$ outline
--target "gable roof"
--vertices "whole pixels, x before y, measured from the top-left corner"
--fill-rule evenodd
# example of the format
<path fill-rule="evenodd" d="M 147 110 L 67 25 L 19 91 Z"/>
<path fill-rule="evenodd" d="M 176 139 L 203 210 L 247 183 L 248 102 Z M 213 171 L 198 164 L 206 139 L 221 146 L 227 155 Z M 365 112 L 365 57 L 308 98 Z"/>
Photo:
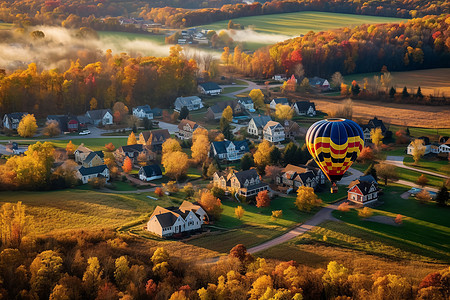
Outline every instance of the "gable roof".
<path fill-rule="evenodd" d="M 162 172 L 160 166 L 155 164 L 153 165 L 149 165 L 141 167 L 141 168 L 139 171 L 143 170 L 142 171 L 147 177 L 160 176 L 162 175 Z"/>
<path fill-rule="evenodd" d="M 14 123 L 18 123 L 24 116 L 28 114 L 27 112 L 15 112 L 7 114 L 4 115 Z"/>
<path fill-rule="evenodd" d="M 172 213 L 174 212 L 168 212 L 164 213 L 155 215 L 160 225 L 164 228 L 173 226 L 173 225 L 179 217 Z"/>
<path fill-rule="evenodd" d="M 108 167 L 105 165 L 101 165 L 97 166 L 86 168 L 82 166 L 79 170 L 79 171 L 82 176 L 86 176 L 89 175 L 102 173 Z"/>
<path fill-rule="evenodd" d="M 237 106 L 238 100 L 234 99 L 232 100 L 218 102 L 214 105 L 208 108 L 215 113 L 220 113 L 228 106 L 230 106 L 233 110 L 234 111 L 236 104 Z"/>
<path fill-rule="evenodd" d="M 259 178 L 259 176 L 256 170 L 254 169 L 250 169 L 248 170 L 234 173 L 234 177 L 235 175 L 236 177 L 241 184 L 245 184 L 243 183 L 247 180 L 251 181 L 250 180 L 253 178 Z"/>
<path fill-rule="evenodd" d="M 199 86 L 200 86 L 206 91 L 208 91 L 222 89 L 217 83 L 213 82 L 206 82 L 204 83 L 200 83 Z"/>
<path fill-rule="evenodd" d="M 136 110 L 142 110 L 144 113 L 149 114 L 147 113 L 152 113 L 151 107 L 148 105 L 144 105 L 142 106 L 138 106 L 133 109 Z"/>
<path fill-rule="evenodd" d="M 102 119 L 105 115 L 105 114 L 110 113 L 112 115 L 113 115 L 111 110 L 109 109 L 100 109 L 96 110 L 91 110 L 87 112 L 89 115 L 91 119 L 96 120 Z"/>
<path fill-rule="evenodd" d="M 183 201 L 181 205 L 180 204 L 179 210 L 185 212 L 191 210 L 193 210 L 195 213 L 198 209 L 202 208 L 201 207 L 198 202 L 194 202 L 194 203 L 184 200 Z"/>
<path fill-rule="evenodd" d="M 276 128 L 274 127 L 280 126 L 282 127 L 280 123 L 275 121 L 269 121 L 269 123 L 268 121 L 264 127 L 264 131 L 265 130 L 270 127 L 271 128 Z"/>
<path fill-rule="evenodd" d="M 295 102 L 295 104 L 294 104 L 297 108 L 299 112 L 304 112 L 308 111 L 308 109 L 312 106 L 315 111 L 315 104 L 314 102 L 306 101 L 297 101 L 299 102 Z"/>
<path fill-rule="evenodd" d="M 98 156 L 103 159 L 104 156 L 103 151 L 96 151 L 94 152 L 90 152 L 89 154 L 84 161 L 84 162 L 88 163 L 96 156 Z"/>
<path fill-rule="evenodd" d="M 151 137 L 152 142 L 155 138 L 159 140 L 162 138 L 165 140 L 169 138 L 170 138 L 170 134 L 168 130 L 166 129 L 159 129 L 151 131 L 147 131 L 141 132 L 141 133 L 146 143 Z"/>
<path fill-rule="evenodd" d="M 119 151 L 128 152 L 142 152 L 143 150 L 143 145 L 141 144 L 134 144 L 132 145 L 125 145 L 118 148 Z"/>
<path fill-rule="evenodd" d="M 220 141 L 216 141 L 211 143 L 211 147 L 213 147 L 219 155 L 220 154 L 226 154 L 227 152 L 226 148 L 227 149 L 231 143 L 233 143 L 236 149 L 241 149 L 239 148 L 244 147 L 244 149 L 240 151 L 242 151 L 249 152 L 248 141 L 245 139 L 241 141 L 233 141 L 233 142 L 228 140 Z"/>
<path fill-rule="evenodd" d="M 373 184 L 373 183 L 365 181 L 362 181 L 355 185 L 361 191 L 362 195 L 366 195 L 369 194 L 369 191 Z"/>
<path fill-rule="evenodd" d="M 374 119 L 369 120 L 368 125 L 367 125 L 370 129 L 377 128 L 381 128 L 382 132 L 384 133 L 386 130 L 386 128 L 382 120 L 381 120 L 376 117 L 372 118 Z"/>
<path fill-rule="evenodd" d="M 290 164 L 289 164 L 281 171 L 284 172 L 289 172 L 302 173 L 307 171 L 307 168 L 302 168 L 304 167 L 297 166 Z"/>
<path fill-rule="evenodd" d="M 253 104 L 253 102 L 251 98 L 249 97 L 237 97 L 237 100 L 242 103 L 245 104 Z"/>
<path fill-rule="evenodd" d="M 94 151 L 84 146 L 83 142 L 80 146 L 79 145 L 75 151 L 77 151 L 83 153 L 89 153 Z"/>
<path fill-rule="evenodd" d="M 193 104 L 191 103 L 195 100 L 202 100 L 197 96 L 189 96 L 187 97 L 178 97 L 175 102 L 179 104 L 181 106 L 188 106 Z"/>
<path fill-rule="evenodd" d="M 193 131 L 200 126 L 195 122 L 187 119 L 183 119 L 183 121 L 182 119 L 178 125 L 178 129 L 181 130 L 183 130 L 183 128 L 187 123 L 193 130 Z"/>
<path fill-rule="evenodd" d="M 272 120 L 270 116 L 264 115 L 262 116 L 256 116 L 252 118 L 257 128 L 264 128 L 264 127 L 268 122 Z"/>
<path fill-rule="evenodd" d="M 309 80 L 310 85 L 323 85 L 326 79 L 324 79 L 316 76 L 310 79 Z"/>
<path fill-rule="evenodd" d="M 278 104 L 289 105 L 289 103 L 288 99 L 284 97 L 279 97 L 281 98 L 275 98 L 271 101 L 274 101 L 275 104 Z"/>

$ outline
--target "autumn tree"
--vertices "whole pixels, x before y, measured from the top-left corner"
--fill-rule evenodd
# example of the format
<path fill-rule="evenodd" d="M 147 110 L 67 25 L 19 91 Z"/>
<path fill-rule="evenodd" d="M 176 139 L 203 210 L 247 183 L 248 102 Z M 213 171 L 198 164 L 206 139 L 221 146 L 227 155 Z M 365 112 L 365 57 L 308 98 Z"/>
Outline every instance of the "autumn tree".
<path fill-rule="evenodd" d="M 210 148 L 210 144 L 207 135 L 197 135 L 195 139 L 193 139 L 193 143 L 191 148 L 192 154 L 191 153 L 193 160 L 197 163 L 199 163 L 204 161 L 207 159 L 209 150 Z"/>
<path fill-rule="evenodd" d="M 155 190 L 155 194 L 159 197 L 162 197 L 163 195 L 163 191 L 161 187 L 157 187 Z"/>
<path fill-rule="evenodd" d="M 314 193 L 314 189 L 310 187 L 302 186 L 300 186 L 297 191 L 297 196 L 295 202 L 295 204 L 299 210 L 309 212 L 313 208 L 321 206 L 322 202 L 322 200 L 318 198 L 316 194 Z"/>
<path fill-rule="evenodd" d="M 222 114 L 222 118 L 226 119 L 228 122 L 232 122 L 233 116 L 233 111 L 231 107 L 229 106 L 228 106 L 223 110 Z"/>
<path fill-rule="evenodd" d="M 270 206 L 270 198 L 267 190 L 265 190 L 259 192 L 256 197 L 256 205 L 258 208 L 262 207 L 266 207 Z"/>
<path fill-rule="evenodd" d="M 128 107 L 122 102 L 119 101 L 115 103 L 113 107 L 113 113 L 116 120 L 117 117 L 117 122 L 119 123 L 123 121 L 127 115 L 129 110 L 128 111 Z"/>
<path fill-rule="evenodd" d="M 127 258 L 125 256 L 121 256 L 115 260 L 115 264 L 114 279 L 118 286 L 121 290 L 125 290 L 130 281 L 130 270 Z"/>
<path fill-rule="evenodd" d="M 97 257 L 90 257 L 88 260 L 88 264 L 82 278 L 83 286 L 87 294 L 91 297 L 95 297 L 95 296 L 100 285 L 102 281 L 103 271 L 100 266 L 100 265 L 99 261 Z"/>
<path fill-rule="evenodd" d="M 67 143 L 66 148 L 66 152 L 68 156 L 69 156 L 73 155 L 76 149 L 76 146 L 73 144 L 71 140 Z"/>
<path fill-rule="evenodd" d="M 42 132 L 44 136 L 53 137 L 59 135 L 61 132 L 58 122 L 54 120 L 50 120 L 46 122 L 46 126 L 44 128 Z"/>
<path fill-rule="evenodd" d="M 112 152 L 116 149 L 115 148 L 114 144 L 110 142 L 111 143 L 105 144 L 105 147 L 106 151 L 111 152 Z"/>
<path fill-rule="evenodd" d="M 396 218 L 394 220 L 395 223 L 399 225 L 401 225 L 403 222 L 403 216 L 401 214 L 397 214 Z"/>
<path fill-rule="evenodd" d="M 253 282 L 251 290 L 249 291 L 250 297 L 251 300 L 263 299 L 262 297 L 266 292 L 269 288 L 269 290 L 273 288 L 273 281 L 270 275 L 261 275 L 263 276 L 259 277 Z"/>
<path fill-rule="evenodd" d="M 96 99 L 97 98 L 92 97 L 89 103 L 90 105 L 90 110 L 96 110 L 98 105 L 98 103 Z"/>
<path fill-rule="evenodd" d="M 25 204 L 24 206 L 20 200 L 17 204 L 13 204 L 8 202 L 2 205 L 0 211 L 0 230 L 1 244 L 5 247 L 19 247 L 21 243 L 22 239 L 26 234 L 30 226 L 30 219 L 26 216 L 25 211 Z"/>
<path fill-rule="evenodd" d="M 214 197 L 214 195 L 208 190 L 203 190 L 201 193 L 200 200 L 199 198 L 199 203 L 204 210 L 211 216 L 215 219 L 219 219 L 223 209 L 222 210 L 221 200 L 218 198 Z"/>
<path fill-rule="evenodd" d="M 426 185 L 427 185 L 428 181 L 429 181 L 427 177 L 423 174 L 421 174 L 417 179 L 417 184 L 423 187 Z"/>
<path fill-rule="evenodd" d="M 33 261 L 30 266 L 30 271 L 31 275 L 30 282 L 33 293 L 34 291 L 41 299 L 45 299 L 49 297 L 50 292 L 54 287 L 62 275 L 63 265 L 63 261 L 59 254 L 51 250 L 40 252 Z"/>
<path fill-rule="evenodd" d="M 406 133 L 403 129 L 399 129 L 399 130 L 395 132 L 396 139 L 396 143 L 399 144 L 407 144 L 409 141 L 409 139 Z"/>
<path fill-rule="evenodd" d="M 382 140 L 384 137 L 382 133 L 382 132 L 381 128 L 373 128 L 375 129 L 371 129 L 370 134 L 371 139 L 373 144 L 377 147 L 381 145 L 382 144 Z"/>
<path fill-rule="evenodd" d="M 186 175 L 189 165 L 188 157 L 186 153 L 179 151 L 170 152 L 163 154 L 162 163 L 164 167 L 166 175 L 171 178 L 177 180 Z"/>
<path fill-rule="evenodd" d="M 276 211 L 272 211 L 271 220 L 274 221 L 280 218 L 281 218 L 281 217 L 283 213 L 283 211 L 281 210 L 274 210 Z"/>
<path fill-rule="evenodd" d="M 371 217 L 373 213 L 372 211 L 369 207 L 365 207 L 362 209 L 358 210 L 358 216 L 361 218 L 367 218 Z"/>
<path fill-rule="evenodd" d="M 237 206 L 235 209 L 235 214 L 238 219 L 241 219 L 244 215 L 245 211 L 242 206 Z"/>
<path fill-rule="evenodd" d="M 290 106 L 281 104 L 280 103 L 276 105 L 275 115 L 277 119 L 282 120 L 291 120 L 294 114 L 294 111 Z"/>
<path fill-rule="evenodd" d="M 397 180 L 398 176 L 395 166 L 387 163 L 382 162 L 382 163 L 376 165 L 375 167 L 377 174 L 378 177 L 384 180 L 385 184 L 386 186 L 389 180 Z"/>
<path fill-rule="evenodd" d="M 163 158 L 165 154 L 168 154 L 173 152 L 182 151 L 181 145 L 180 144 L 177 140 L 173 138 L 168 138 L 162 145 L 162 150 Z"/>
<path fill-rule="evenodd" d="M 422 156 L 425 154 L 426 146 L 425 148 L 424 141 L 421 139 L 416 139 L 411 142 L 411 153 L 413 157 L 414 160 L 414 164 L 417 164 Z"/>
<path fill-rule="evenodd" d="M 336 89 L 339 88 L 344 81 L 344 79 L 340 72 L 336 72 L 332 75 L 331 82 L 331 86 Z"/>
<path fill-rule="evenodd" d="M 270 143 L 266 140 L 265 140 L 259 144 L 257 150 L 254 155 L 254 161 L 256 165 L 260 171 L 264 171 L 265 167 L 270 163 L 270 155 L 271 147 Z"/>
<path fill-rule="evenodd" d="M 137 140 L 134 132 L 133 133 L 132 131 L 128 137 L 127 141 L 127 145 L 133 145 L 137 144 Z"/>
<path fill-rule="evenodd" d="M 338 206 L 338 210 L 342 212 L 346 212 L 350 211 L 350 206 L 348 202 L 344 202 L 342 203 Z"/>
<path fill-rule="evenodd" d="M 375 156 L 372 149 L 369 147 L 364 147 L 357 158 L 358 161 L 367 162 L 373 161 L 375 158 Z"/>
<path fill-rule="evenodd" d="M 18 134 L 22 137 L 30 137 L 34 136 L 36 132 L 38 127 L 36 123 L 36 120 L 33 114 L 28 114 L 23 117 L 19 123 L 17 130 Z"/>
<path fill-rule="evenodd" d="M 263 109 L 265 105 L 264 104 L 264 95 L 260 89 L 254 89 L 250 91 L 249 96 L 252 100 L 256 109 Z"/>
<path fill-rule="evenodd" d="M 131 172 L 131 171 L 133 167 L 133 163 L 130 157 L 126 156 L 123 162 L 123 164 L 122 168 L 125 173 L 127 173 Z"/>
<path fill-rule="evenodd" d="M 270 179 L 273 184 L 275 182 L 277 177 L 281 175 L 282 170 L 283 169 L 277 166 L 267 165 L 265 168 L 265 176 Z"/>
<path fill-rule="evenodd" d="M 423 189 L 418 193 L 416 194 L 416 198 L 419 202 L 423 204 L 431 202 L 432 198 L 430 194 L 427 190 Z"/>

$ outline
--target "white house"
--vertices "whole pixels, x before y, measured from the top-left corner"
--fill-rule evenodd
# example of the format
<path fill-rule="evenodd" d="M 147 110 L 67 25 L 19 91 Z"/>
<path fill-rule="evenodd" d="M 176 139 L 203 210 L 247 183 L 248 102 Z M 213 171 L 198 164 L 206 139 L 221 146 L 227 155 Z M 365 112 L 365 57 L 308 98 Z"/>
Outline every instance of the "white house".
<path fill-rule="evenodd" d="M 77 172 L 77 176 L 83 183 L 84 184 L 88 183 L 89 180 L 96 177 L 100 177 L 105 178 L 107 182 L 108 181 L 110 175 L 108 167 L 105 165 L 99 165 L 101 166 L 97 166 L 86 168 L 82 166 Z"/>
<path fill-rule="evenodd" d="M 217 83 L 213 82 L 204 82 L 206 83 L 201 83 L 198 85 L 198 89 L 200 93 L 207 95 L 217 95 L 221 94 L 223 90 Z"/>
<path fill-rule="evenodd" d="M 24 116 L 28 114 L 29 113 L 23 112 L 17 112 L 13 113 L 5 114 L 3 118 L 3 127 L 12 130 L 16 130 L 21 120 Z"/>
<path fill-rule="evenodd" d="M 440 145 L 438 148 L 439 153 L 450 153 L 450 140 L 449 140 L 445 143 Z"/>
<path fill-rule="evenodd" d="M 285 140 L 285 131 L 283 126 L 278 122 L 272 121 L 268 121 L 263 130 L 263 133 L 264 139 L 270 142 L 274 143 L 281 142 Z"/>
<path fill-rule="evenodd" d="M 147 230 L 162 237 L 168 237 L 174 234 L 178 234 L 195 231 L 201 229 L 201 227 L 208 218 L 206 212 L 196 203 L 191 203 L 187 201 L 184 201 L 179 208 L 165 208 L 158 206 L 155 209 L 147 223 Z"/>
<path fill-rule="evenodd" d="M 227 140 L 223 141 L 213 141 L 210 145 L 209 157 L 214 158 L 221 160 L 231 161 L 240 160 L 244 154 L 249 152 L 248 142 L 247 140 L 237 141 L 230 141 Z"/>
<path fill-rule="evenodd" d="M 190 96 L 188 97 L 180 97 L 176 98 L 174 105 L 176 107 L 173 109 L 179 113 L 184 105 L 189 111 L 198 110 L 204 107 L 201 99 L 197 96 Z"/>
<path fill-rule="evenodd" d="M 299 102 L 295 102 L 292 106 L 295 111 L 297 115 L 302 115 L 315 116 L 316 114 L 315 104 L 314 102 L 306 101 L 297 101 Z"/>
<path fill-rule="evenodd" d="M 378 188 L 375 182 L 361 181 L 353 186 L 348 190 L 348 200 L 349 200 L 356 203 L 365 205 L 366 204 L 374 202 L 378 200 Z"/>
<path fill-rule="evenodd" d="M 150 106 L 148 105 L 142 105 L 144 106 L 140 106 L 133 108 L 133 115 L 141 119 L 145 119 L 145 118 L 149 119 L 153 119 L 153 113 Z"/>
<path fill-rule="evenodd" d="M 432 146 L 428 137 L 419 137 L 418 140 L 422 140 L 423 142 L 424 147 L 425 145 L 425 150 L 424 155 L 431 153 Z M 412 155 L 413 148 L 412 144 L 413 146 L 412 141 L 407 147 L 407 154 Z"/>
<path fill-rule="evenodd" d="M 262 115 L 264 116 L 257 116 L 252 118 L 249 123 L 248 126 L 247 130 L 248 134 L 255 136 L 262 137 L 263 135 L 263 130 L 266 124 L 270 121 L 272 121 L 270 116 Z"/>
<path fill-rule="evenodd" d="M 237 99 L 240 104 L 247 110 L 251 112 L 255 110 L 254 108 L 254 104 L 251 98 L 249 97 L 238 97 Z"/>
<path fill-rule="evenodd" d="M 270 109 L 275 110 L 276 110 L 276 105 L 278 104 L 285 105 L 289 106 L 289 102 L 287 98 L 274 98 L 270 103 Z"/>
<path fill-rule="evenodd" d="M 280 81 L 285 81 L 287 80 L 287 76 L 284 74 L 275 74 L 272 78 L 273 80 Z"/>
<path fill-rule="evenodd" d="M 162 173 L 161 168 L 157 165 L 150 165 L 146 166 L 142 166 L 139 171 L 139 176 L 140 180 L 145 181 L 149 181 L 158 179 L 162 178 Z"/>
<path fill-rule="evenodd" d="M 318 88 L 323 91 L 329 90 L 330 89 L 330 85 L 328 81 L 328 80 L 322 78 L 316 77 L 312 77 L 314 78 L 309 79 L 309 82 L 312 87 L 314 87 Z"/>
<path fill-rule="evenodd" d="M 113 114 L 111 110 L 109 109 L 100 109 L 98 110 L 91 110 L 86 112 L 86 117 L 89 119 L 92 124 L 97 126 L 100 125 L 109 125 L 113 124 Z"/>

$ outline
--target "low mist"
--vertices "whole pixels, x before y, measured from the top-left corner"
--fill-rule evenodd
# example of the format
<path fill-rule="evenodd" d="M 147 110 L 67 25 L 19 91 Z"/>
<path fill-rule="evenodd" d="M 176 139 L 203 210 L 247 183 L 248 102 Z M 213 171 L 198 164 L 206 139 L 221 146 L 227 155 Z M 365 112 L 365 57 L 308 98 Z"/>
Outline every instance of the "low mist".
<path fill-rule="evenodd" d="M 243 30 L 224 30 L 234 41 L 239 42 L 250 42 L 266 44 L 274 44 L 294 37 L 291 36 L 275 34 L 261 33 L 257 32 L 252 29 L 247 28 Z"/>

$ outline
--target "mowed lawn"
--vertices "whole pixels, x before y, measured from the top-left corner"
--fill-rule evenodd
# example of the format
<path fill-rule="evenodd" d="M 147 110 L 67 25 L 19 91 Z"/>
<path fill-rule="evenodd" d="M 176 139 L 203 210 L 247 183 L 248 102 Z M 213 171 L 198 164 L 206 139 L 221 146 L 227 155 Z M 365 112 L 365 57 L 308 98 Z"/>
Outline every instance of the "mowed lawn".
<path fill-rule="evenodd" d="M 308 11 L 306 12 L 300 12 L 276 14 L 237 18 L 231 20 L 235 23 L 243 25 L 246 27 L 251 26 L 256 32 L 281 35 L 296 36 L 312 31 L 316 32 L 349 26 L 354 26 L 364 24 L 387 23 L 394 23 L 405 22 L 406 19 L 383 17 L 346 14 Z M 216 30 L 227 29 L 228 20 L 201 26 L 202 28 Z"/>
<path fill-rule="evenodd" d="M 384 204 L 373 210 L 374 215 L 382 215 L 393 218 L 398 214 L 403 215 L 403 224 L 397 226 L 367 221 L 359 218 L 356 211 L 344 212 L 336 211 L 332 214 L 342 222 L 325 222 L 312 231 L 304 234 L 290 243 L 291 247 L 295 245 L 300 248 L 304 244 L 316 243 L 354 249 L 384 257 L 429 261 L 450 262 L 450 228 L 449 209 L 440 207 L 433 203 L 429 204 L 421 204 L 413 199 L 403 199 L 399 196 L 409 188 L 394 186 L 385 189 L 385 193 L 383 196 Z M 274 257 L 274 252 L 270 251 L 270 256 Z"/>
<path fill-rule="evenodd" d="M 38 192 L 2 192 L 0 196 L 0 205 L 7 202 L 15 203 L 21 200 L 26 206 L 26 214 L 32 217 L 32 224 L 31 233 L 37 234 L 52 233 L 73 229 L 89 229 L 114 228 L 122 226 L 140 219 L 144 221 L 152 212 L 156 205 L 169 206 L 174 204 L 170 198 L 166 198 L 158 201 L 147 198 L 146 193 L 138 194 L 116 194 L 100 192 L 101 191 L 78 189 L 69 189 L 69 190 Z"/>
<path fill-rule="evenodd" d="M 449 176 L 450 172 L 450 162 L 447 160 L 430 159 L 426 158 L 421 158 L 416 166 L 415 162 L 414 164 L 414 159 L 410 156 L 405 156 L 404 160 L 403 161 L 404 165 L 419 169 L 423 169 L 424 170 L 441 174 Z"/>

